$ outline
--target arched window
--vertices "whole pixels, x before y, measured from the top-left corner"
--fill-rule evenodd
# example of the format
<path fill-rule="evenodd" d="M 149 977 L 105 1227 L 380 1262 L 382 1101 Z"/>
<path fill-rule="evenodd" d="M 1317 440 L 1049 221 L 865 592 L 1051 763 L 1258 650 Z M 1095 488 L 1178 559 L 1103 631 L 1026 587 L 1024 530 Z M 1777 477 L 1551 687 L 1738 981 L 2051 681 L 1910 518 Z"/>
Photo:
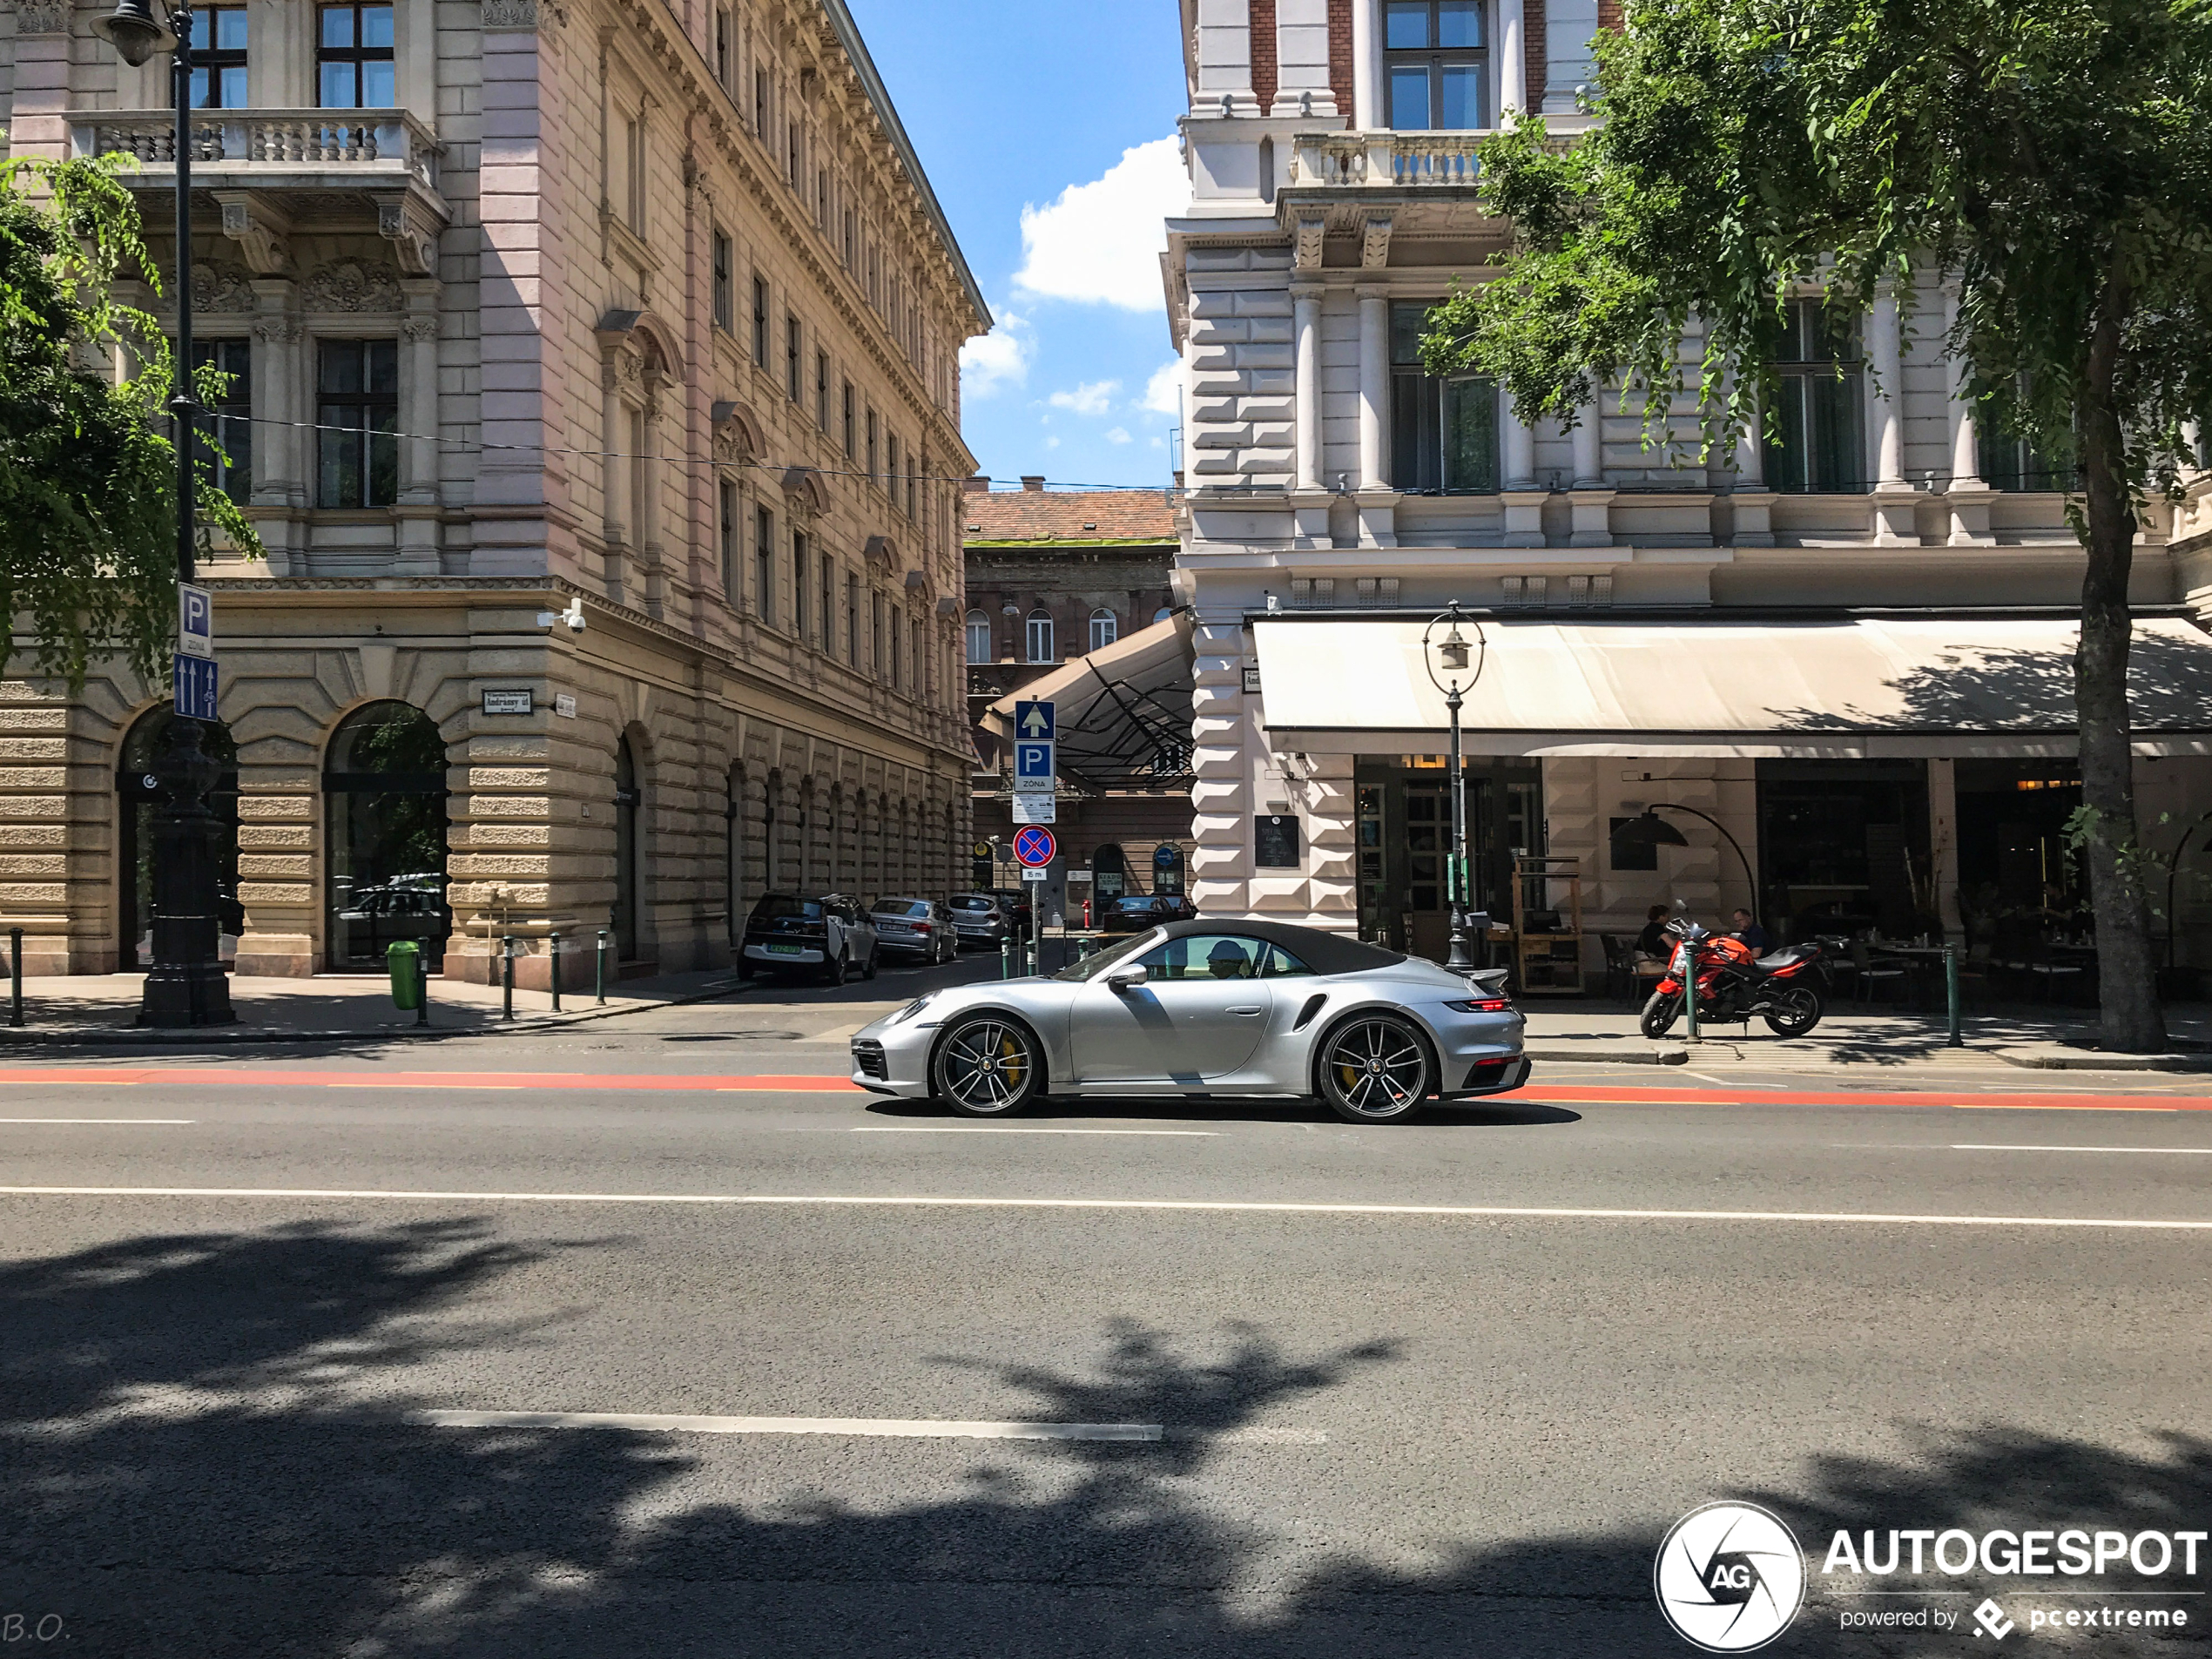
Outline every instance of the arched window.
<path fill-rule="evenodd" d="M 1026 624 L 1027 660 L 1032 663 L 1050 663 L 1055 661 L 1053 621 L 1049 613 L 1041 607 L 1030 612 Z"/>
<path fill-rule="evenodd" d="M 400 939 L 419 941 L 431 968 L 441 968 L 452 918 L 446 900 L 448 844 L 446 745 L 435 724 L 423 711 L 401 701 L 365 705 L 341 721 L 327 750 L 323 779 L 327 827 L 327 953 L 334 969 L 382 968 L 388 947 Z"/>
<path fill-rule="evenodd" d="M 1118 636 L 1118 622 L 1111 610 L 1102 607 L 1091 612 L 1089 627 L 1089 650 L 1095 651 L 1114 644 Z"/>
<path fill-rule="evenodd" d="M 169 708 L 155 708 L 144 714 L 129 731 L 119 751 L 117 772 L 118 906 L 116 970 L 122 973 L 152 966 L 153 822 L 160 795 L 152 769 L 173 714 Z M 234 960 L 244 919 L 238 903 L 238 772 L 235 745 L 226 725 L 201 722 L 201 751 L 218 760 L 221 772 L 206 802 L 219 823 L 216 857 L 219 902 L 218 949 L 222 960 Z"/>
<path fill-rule="evenodd" d="M 982 611 L 972 609 L 967 615 L 965 625 L 966 653 L 967 661 L 972 664 L 987 664 L 992 661 L 992 634 L 989 621 Z"/>

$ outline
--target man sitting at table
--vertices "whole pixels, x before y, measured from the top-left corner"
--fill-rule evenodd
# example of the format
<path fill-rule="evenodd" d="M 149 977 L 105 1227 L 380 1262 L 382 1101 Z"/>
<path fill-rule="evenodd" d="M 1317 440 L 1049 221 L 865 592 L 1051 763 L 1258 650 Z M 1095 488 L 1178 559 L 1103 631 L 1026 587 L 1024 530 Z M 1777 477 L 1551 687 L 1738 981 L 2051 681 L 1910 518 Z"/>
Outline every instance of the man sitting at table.
<path fill-rule="evenodd" d="M 1766 954 L 1773 948 L 1770 937 L 1747 909 L 1738 907 L 1732 914 L 1732 935 L 1761 957 Z"/>
<path fill-rule="evenodd" d="M 1636 951 L 1645 956 L 1664 961 L 1669 959 L 1672 954 L 1663 931 L 1669 910 L 1665 905 L 1655 904 L 1649 907 L 1646 924 L 1638 935 L 1635 945 Z"/>

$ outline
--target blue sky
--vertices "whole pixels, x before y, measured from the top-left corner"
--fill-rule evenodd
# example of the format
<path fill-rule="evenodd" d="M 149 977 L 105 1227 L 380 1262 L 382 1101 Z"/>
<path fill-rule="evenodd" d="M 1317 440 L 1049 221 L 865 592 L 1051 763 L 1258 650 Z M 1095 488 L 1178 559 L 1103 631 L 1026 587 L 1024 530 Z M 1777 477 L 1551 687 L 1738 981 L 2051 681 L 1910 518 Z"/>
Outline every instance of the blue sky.
<path fill-rule="evenodd" d="M 1188 192 L 1172 139 L 1184 100 L 1175 0 L 847 0 L 998 324 L 964 355 L 964 433 L 983 470 L 1000 479 L 1041 472 L 1055 483 L 1157 485 L 1167 482 L 1175 401 L 1159 372 L 1172 361 L 1157 270 L 1163 219 Z"/>

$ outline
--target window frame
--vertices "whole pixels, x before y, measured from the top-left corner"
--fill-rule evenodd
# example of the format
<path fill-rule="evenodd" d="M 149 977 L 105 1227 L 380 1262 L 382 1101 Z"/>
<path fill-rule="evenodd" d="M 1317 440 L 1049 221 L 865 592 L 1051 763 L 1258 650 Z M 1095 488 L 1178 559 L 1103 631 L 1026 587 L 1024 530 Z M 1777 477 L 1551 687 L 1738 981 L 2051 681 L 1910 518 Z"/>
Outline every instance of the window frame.
<path fill-rule="evenodd" d="M 734 333 L 734 239 L 718 226 L 711 233 L 711 276 L 712 314 L 714 324 L 726 333 Z"/>
<path fill-rule="evenodd" d="M 789 401 L 803 407 L 803 341 L 802 325 L 797 313 L 787 311 L 786 318 L 786 389 Z"/>
<path fill-rule="evenodd" d="M 1857 318 L 1847 319 L 1839 334 L 1821 295 L 1792 298 L 1787 334 L 1770 367 L 1777 382 L 1773 393 L 1777 406 L 1761 428 L 1764 487 L 1780 495 L 1865 494 L 1871 487 L 1866 457 L 1865 373 L 1863 339 Z M 1842 465 L 1832 469 L 1838 475 L 1815 478 L 1815 472 L 1830 473 L 1831 468 L 1816 465 L 1824 456 Z M 1839 420 L 1842 429 L 1822 433 L 1815 429 Z"/>
<path fill-rule="evenodd" d="M 738 485 L 732 479 L 718 479 L 718 545 L 725 603 L 735 610 L 740 603 L 741 579 L 737 556 Z"/>
<path fill-rule="evenodd" d="M 1409 493 L 1440 496 L 1494 496 L 1502 490 L 1502 400 L 1494 380 L 1476 375 L 1430 376 L 1410 342 L 1419 340 L 1420 321 L 1434 301 L 1393 301 L 1390 307 L 1390 459 L 1393 488 Z M 1487 409 L 1487 446 L 1472 473 L 1455 478 L 1445 440 L 1453 425 L 1455 404 L 1463 398 L 1473 410 Z"/>
<path fill-rule="evenodd" d="M 340 510 L 366 510 L 395 505 L 400 489 L 398 423 L 400 356 L 397 338 L 369 337 L 318 337 L 315 342 L 315 403 L 318 434 L 315 496 L 318 507 Z M 329 500 L 333 450 L 350 440 L 358 440 L 358 453 L 352 460 L 361 500 Z M 361 392 L 327 391 L 323 385 L 332 351 L 355 347 L 361 352 Z M 372 354 L 380 347 L 389 352 L 390 385 L 388 392 L 369 389 L 376 369 Z M 346 411 L 355 410 L 363 424 L 348 427 L 343 423 Z M 380 475 L 388 472 L 388 493 L 375 489 Z M 389 426 L 368 424 L 372 418 L 388 416 Z M 388 499 L 371 499 L 384 492 Z M 341 455 L 337 464 L 347 464 Z"/>
<path fill-rule="evenodd" d="M 235 503 L 248 501 L 252 494 L 253 425 L 253 354 L 251 336 L 197 337 L 193 343 L 194 368 L 212 365 L 233 378 L 219 401 L 199 405 L 204 412 L 195 417 L 195 455 L 206 464 L 208 477 Z M 219 457 L 207 442 L 210 437 L 224 452 Z"/>
<path fill-rule="evenodd" d="M 1481 3 L 1471 7 L 1480 42 L 1474 46 L 1391 47 L 1387 44 L 1392 11 L 1425 7 L 1427 39 L 1433 43 L 1441 39 L 1444 7 L 1463 4 L 1463 0 L 1384 0 L 1377 25 L 1386 127 L 1396 132 L 1482 132 L 1493 125 L 1489 20 Z M 1446 71 L 1452 69 L 1474 69 L 1475 107 L 1474 122 L 1467 125 L 1445 125 L 1435 118 L 1442 110 Z M 1397 107 L 1398 71 L 1417 66 L 1424 70 L 1426 112 L 1431 118 L 1418 125 L 1400 125 Z"/>
<path fill-rule="evenodd" d="M 764 504 L 756 504 L 754 523 L 756 592 L 755 597 L 755 614 L 763 624 L 772 626 L 774 622 L 772 558 L 774 550 L 775 516 L 772 509 Z"/>
<path fill-rule="evenodd" d="M 758 368 L 766 373 L 770 343 L 770 293 L 768 282 L 765 277 L 756 274 L 753 279 L 753 302 L 752 320 L 752 354 Z"/>
<path fill-rule="evenodd" d="M 318 108 L 333 110 L 396 108 L 396 4 L 372 0 L 320 0 L 316 8 L 314 43 L 315 88 Z M 368 103 L 361 96 L 367 64 L 391 64 L 393 102 L 388 104 Z M 325 97 L 325 66 L 342 64 L 353 66 L 354 100 L 349 103 L 329 103 Z M 361 44 L 366 16 L 381 12 L 391 27 L 394 44 L 379 47 L 365 46 Z M 326 44 L 326 18 L 335 13 L 350 13 L 350 44 L 335 46 Z"/>
<path fill-rule="evenodd" d="M 1024 640 L 1026 661 L 1030 664 L 1052 664 L 1058 660 L 1054 653 L 1056 646 L 1055 622 L 1051 613 L 1042 606 L 1032 610 L 1024 619 Z M 1040 638 L 1042 645 L 1042 655 L 1039 651 Z"/>
<path fill-rule="evenodd" d="M 251 106 L 250 71 L 251 30 L 249 8 L 244 5 L 203 6 L 193 12 L 192 53 L 193 84 L 190 95 L 194 109 L 244 109 Z M 223 19 L 236 19 L 245 43 L 235 46 L 220 45 Z M 238 73 L 236 102 L 230 100 L 229 71 Z"/>
<path fill-rule="evenodd" d="M 1094 652 L 1116 644 L 1118 638 L 1118 617 L 1109 607 L 1098 607 L 1089 614 L 1088 633 L 1089 651 Z"/>

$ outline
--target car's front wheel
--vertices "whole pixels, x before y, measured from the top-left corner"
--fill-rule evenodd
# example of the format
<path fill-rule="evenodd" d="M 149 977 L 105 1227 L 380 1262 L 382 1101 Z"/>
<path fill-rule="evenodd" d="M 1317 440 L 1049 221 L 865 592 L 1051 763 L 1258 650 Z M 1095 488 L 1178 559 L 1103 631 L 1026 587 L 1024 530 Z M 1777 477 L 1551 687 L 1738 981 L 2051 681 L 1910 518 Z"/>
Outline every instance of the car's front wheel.
<path fill-rule="evenodd" d="M 1356 1017 L 1332 1031 L 1325 1041 L 1318 1072 L 1321 1096 L 1341 1119 L 1356 1123 L 1401 1123 L 1415 1116 L 1436 1084 L 1426 1042 L 1410 1022 L 1395 1015 L 1374 1014 Z"/>
<path fill-rule="evenodd" d="M 873 981 L 877 974 L 880 948 L 873 946 L 864 961 L 861 970 L 863 980 Z"/>
<path fill-rule="evenodd" d="M 828 957 L 825 963 L 824 976 L 826 982 L 832 987 L 842 987 L 846 981 L 850 963 L 842 950 Z"/>
<path fill-rule="evenodd" d="M 981 1015 L 961 1021 L 946 1033 L 933 1064 L 933 1092 L 955 1113 L 974 1117 L 995 1117 L 1017 1114 L 1033 1103 L 1042 1088 L 1043 1072 L 1035 1039 L 1025 1027 L 998 1015 Z"/>

